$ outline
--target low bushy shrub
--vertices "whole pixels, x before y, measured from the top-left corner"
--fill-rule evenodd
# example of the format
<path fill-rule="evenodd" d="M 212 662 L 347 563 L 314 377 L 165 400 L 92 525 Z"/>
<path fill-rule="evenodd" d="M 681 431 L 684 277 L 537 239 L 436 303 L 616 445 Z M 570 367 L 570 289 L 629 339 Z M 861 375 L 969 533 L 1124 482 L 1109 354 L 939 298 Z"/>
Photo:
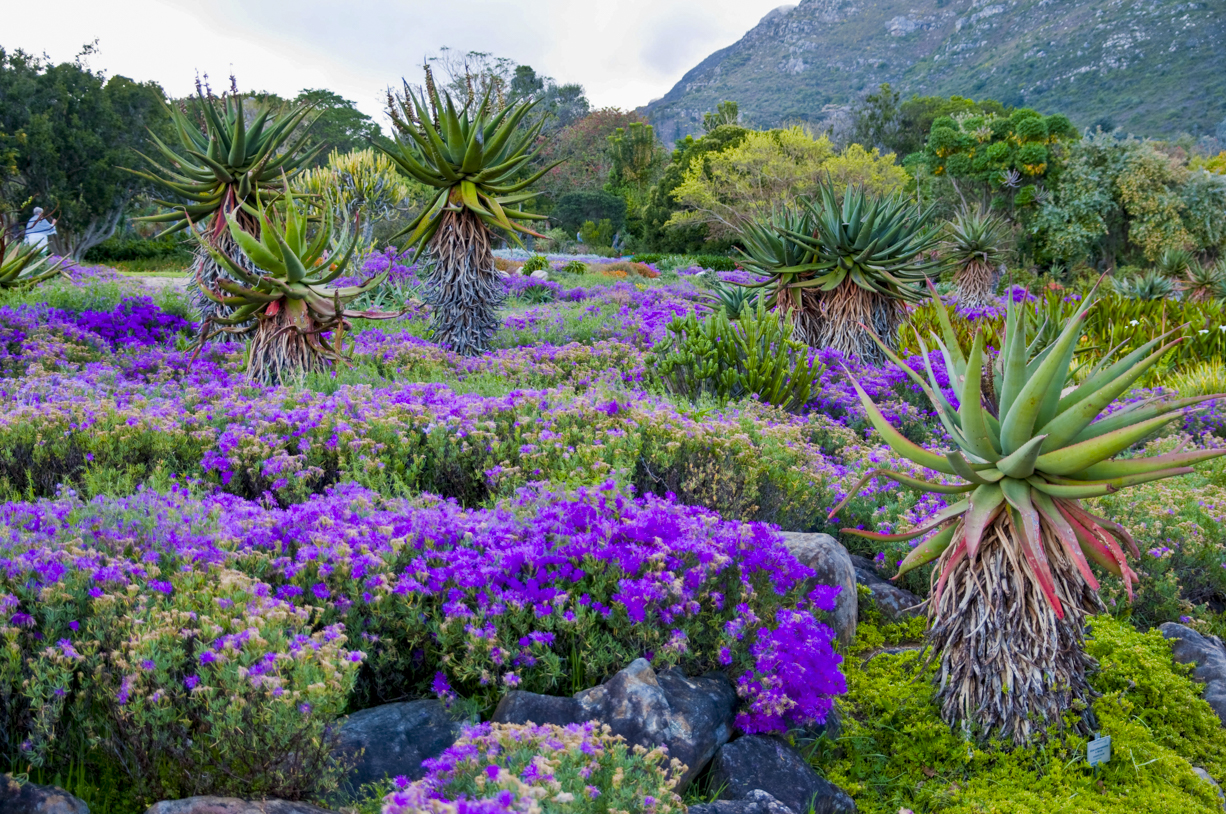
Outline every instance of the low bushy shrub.
<path fill-rule="evenodd" d="M 191 254 L 182 241 L 173 236 L 158 238 L 143 238 L 131 236 L 114 236 L 87 250 L 84 256 L 85 261 L 92 263 L 108 263 L 152 259 L 168 258 L 183 259 L 190 262 Z"/>
<path fill-rule="evenodd" d="M 684 769 L 675 759 L 670 762 L 663 748 L 648 750 L 638 745 L 630 749 L 622 738 L 593 723 L 571 726 L 484 724 L 467 728 L 456 743 L 437 758 L 426 761 L 427 776 L 410 784 L 401 777 L 399 788 L 384 799 L 383 814 L 553 814 L 563 812 L 578 814 L 614 814 L 618 812 L 642 812 L 646 814 L 684 814 L 686 808 L 673 790 Z"/>
<path fill-rule="evenodd" d="M 543 255 L 534 255 L 527 259 L 520 268 L 520 273 L 524 275 L 528 275 L 535 271 L 542 270 L 548 271 L 551 270 L 551 265 L 547 258 Z"/>

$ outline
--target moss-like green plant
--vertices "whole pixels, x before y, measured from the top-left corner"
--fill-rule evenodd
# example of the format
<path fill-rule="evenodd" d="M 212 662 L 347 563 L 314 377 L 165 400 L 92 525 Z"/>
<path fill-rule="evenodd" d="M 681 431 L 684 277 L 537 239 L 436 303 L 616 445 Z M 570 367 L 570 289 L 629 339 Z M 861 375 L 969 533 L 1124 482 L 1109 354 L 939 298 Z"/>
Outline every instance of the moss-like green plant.
<path fill-rule="evenodd" d="M 762 402 L 796 412 L 811 398 L 814 385 L 824 368 L 806 346 L 791 339 L 791 331 L 782 315 L 767 311 L 763 303 L 753 311 L 746 311 L 734 323 L 721 308 L 700 321 L 692 314 L 675 320 L 668 326 L 669 338 L 653 354 L 658 374 L 669 391 L 694 399 L 706 394 L 722 402 L 753 396 Z"/>
<path fill-rule="evenodd" d="M 522 274 L 530 274 L 535 271 L 540 270 L 551 271 L 551 266 L 547 258 L 543 255 L 538 254 L 531 257 L 525 262 L 521 268 Z"/>

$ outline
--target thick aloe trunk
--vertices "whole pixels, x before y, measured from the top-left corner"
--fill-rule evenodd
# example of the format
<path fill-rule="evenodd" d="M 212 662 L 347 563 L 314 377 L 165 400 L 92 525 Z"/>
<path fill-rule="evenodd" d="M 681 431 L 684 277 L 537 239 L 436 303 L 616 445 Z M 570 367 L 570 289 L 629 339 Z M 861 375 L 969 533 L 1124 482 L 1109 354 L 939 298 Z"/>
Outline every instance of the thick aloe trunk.
<path fill-rule="evenodd" d="M 1096 663 L 1084 650 L 1083 631 L 1087 615 L 1102 610 L 1101 602 L 1045 525 L 1041 537 L 1065 617 L 1058 618 L 1017 541 L 1017 531 L 1006 511 L 987 529 L 973 564 L 952 545 L 940 559 L 933 573 L 935 581 L 950 559 L 960 557 L 937 600 L 936 583 L 929 606 L 930 644 L 939 656 L 938 697 L 944 719 L 982 738 L 996 736 L 1021 744 L 1042 735 L 1045 728 L 1060 724 L 1070 711 L 1079 717 L 1074 727 L 1084 734 L 1090 732 L 1089 705 L 1094 695 L 1086 676 Z"/>
<path fill-rule="evenodd" d="M 205 247 L 197 245 L 189 286 L 189 302 L 200 315 L 202 323 L 217 318 L 227 318 L 234 312 L 232 307 L 215 302 L 204 295 L 203 288 L 218 294 L 225 294 L 218 285 L 219 279 L 238 283 L 229 272 L 215 260 Z M 215 225 L 208 230 L 204 237 L 214 249 L 232 259 L 235 263 L 257 275 L 261 273 L 258 268 L 242 251 L 234 241 L 221 214 L 216 216 L 220 226 Z M 253 321 L 214 335 L 214 341 L 239 341 L 256 327 Z M 259 236 L 258 224 L 244 226 L 255 235 Z M 214 323 L 209 330 L 216 331 L 217 327 Z"/>
<path fill-rule="evenodd" d="M 980 308 L 995 304 L 996 271 L 992 265 L 981 262 L 971 262 L 962 267 L 955 275 L 954 281 L 958 295 L 958 304 L 964 308 Z"/>
<path fill-rule="evenodd" d="M 435 339 L 441 346 L 465 356 L 477 355 L 489 349 L 489 343 L 499 326 L 497 308 L 506 297 L 502 281 L 495 269 L 489 230 L 471 210 L 447 211 L 430 244 L 431 271 L 426 283 L 425 300 L 431 310 L 431 323 Z"/>
<path fill-rule="evenodd" d="M 276 385 L 300 382 L 307 372 L 327 370 L 336 356 L 335 351 L 321 335 L 321 328 L 311 314 L 303 300 L 283 299 L 270 305 L 256 322 L 248 350 L 247 367 L 249 378 L 263 384 Z"/>
<path fill-rule="evenodd" d="M 796 339 L 816 348 L 833 348 L 868 365 L 881 365 L 888 361 L 865 327 L 870 329 L 891 348 L 895 348 L 898 328 L 905 316 L 905 309 L 901 300 L 866 290 L 846 280 L 832 291 L 824 292 L 814 289 L 807 289 L 802 296 L 802 307 L 794 311 L 792 316 Z"/>

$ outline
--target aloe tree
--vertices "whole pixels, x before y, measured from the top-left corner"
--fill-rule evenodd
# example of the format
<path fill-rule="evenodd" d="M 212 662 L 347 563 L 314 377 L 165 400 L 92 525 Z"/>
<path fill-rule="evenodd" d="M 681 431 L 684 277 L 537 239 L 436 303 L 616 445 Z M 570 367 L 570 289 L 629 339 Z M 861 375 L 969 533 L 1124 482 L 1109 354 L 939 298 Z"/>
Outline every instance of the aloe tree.
<path fill-rule="evenodd" d="M 333 287 L 329 285 L 344 274 L 360 240 L 356 222 L 352 235 L 333 243 L 333 217 L 329 214 L 320 217 L 313 236 L 309 236 L 311 225 L 288 190 L 278 203 L 228 213 L 225 220 L 229 239 L 259 269 L 251 272 L 239 259 L 216 248 L 205 236 L 197 236 L 201 246 L 229 276 L 216 278 L 214 288 L 202 288 L 203 294 L 211 301 L 230 309 L 230 315 L 213 317 L 223 331 L 241 330 L 244 324 L 254 321 L 254 331 L 248 346 L 247 373 L 253 380 L 272 385 L 298 380 L 307 372 L 320 371 L 343 360 L 339 346 L 352 318 L 381 319 L 396 317 L 396 312 L 350 311 L 345 306 L 382 282 L 387 272 L 355 286 Z M 254 221 L 258 237 L 243 225 Z M 209 338 L 202 333 L 201 345 Z"/>
<path fill-rule="evenodd" d="M 177 150 L 150 133 L 163 161 L 141 154 L 154 172 L 132 171 L 179 199 L 155 201 L 168 211 L 141 219 L 147 222 L 168 224 L 162 235 L 198 227 L 203 238 L 196 254 L 191 282 L 192 300 L 207 323 L 219 323 L 233 313 L 231 308 L 210 298 L 205 292 L 216 289 L 220 280 L 237 280 L 215 257 L 219 252 L 250 273 L 259 273 L 256 263 L 247 258 L 232 239 L 228 223 L 231 216 L 237 218 L 244 231 L 258 236 L 259 222 L 254 214 L 257 198 L 269 204 L 286 191 L 288 182 L 316 155 L 306 149 L 309 126 L 299 129 L 311 111 L 309 104 L 283 112 L 260 105 L 249 122 L 241 94 L 235 90 L 219 99 L 198 90 L 197 96 L 182 110 L 171 107 L 169 112 L 180 143 Z"/>
<path fill-rule="evenodd" d="M 1119 358 L 1108 354 L 1076 384 L 1070 369 L 1093 292 L 1082 310 L 1067 320 L 1053 343 L 1032 357 L 1024 320 L 1016 303 L 1008 303 L 1003 347 L 995 365 L 985 350 L 984 334 L 977 332 L 967 353 L 959 345 L 945 308 L 932 290 L 945 341 L 932 337 L 949 364 L 950 382 L 960 404 L 956 410 L 942 392 L 930 365 L 925 379 L 884 350 L 927 394 L 954 446 L 946 453 L 921 448 L 896 431 L 856 381 L 851 380 L 874 427 L 899 456 L 958 480 L 943 484 L 888 470 L 875 470 L 849 492 L 849 499 L 871 478 L 889 478 L 910 489 L 948 494 L 949 505 L 906 533 L 888 535 L 849 529 L 843 532 L 876 540 L 913 540 L 935 531 L 902 562 L 899 575 L 936 560 L 928 607 L 931 643 L 940 660 L 938 697 L 946 720 L 1022 743 L 1070 711 L 1087 709 L 1091 694 L 1085 675 L 1093 663 L 1082 647 L 1085 616 L 1102 610 L 1094 565 L 1123 580 L 1131 598 L 1135 576 L 1124 550 L 1139 556 L 1134 540 L 1125 527 L 1090 512 L 1080 501 L 1146 482 L 1190 473 L 1194 464 L 1226 453 L 1222 448 L 1150 456 L 1116 457 L 1202 402 L 1219 396 L 1141 401 L 1106 411 L 1179 340 L 1166 333 Z"/>
<path fill-rule="evenodd" d="M 796 338 L 814 347 L 831 347 L 872 365 L 885 361 L 872 336 L 873 331 L 893 347 L 897 330 L 905 314 L 905 303 L 923 299 L 922 285 L 937 261 L 924 257 L 937 246 L 939 234 L 929 225 L 931 210 L 922 211 L 901 194 L 878 198 L 857 187 L 847 187 L 841 205 L 832 186 L 825 184 L 814 199 L 801 202 L 805 212 L 779 215 L 743 230 L 747 268 L 768 278 L 758 285 L 769 288 L 769 300 L 791 316 Z"/>
<path fill-rule="evenodd" d="M 982 210 L 963 209 L 946 227 L 945 247 L 948 261 L 955 269 L 954 283 L 957 290 L 960 305 L 975 308 L 993 305 L 998 266 L 1003 253 L 1002 248 L 1006 236 L 1007 224 L 1003 218 Z"/>
<path fill-rule="evenodd" d="M 447 92 L 439 93 L 427 71 L 427 85 L 421 97 L 406 86 L 403 96 L 391 100 L 396 142 L 378 144 L 405 175 L 436 190 L 431 200 L 398 237 L 407 235 L 407 245 L 428 253 L 431 267 L 425 290 L 436 340 L 446 348 L 465 355 L 483 353 L 498 326 L 496 309 L 506 295 L 495 267 L 491 244 L 497 230 L 519 243 L 517 232 L 539 236 L 521 223 L 545 217 L 516 208 L 538 193 L 525 191 L 555 165 L 524 175 L 540 146 L 534 149 L 544 118 L 528 126 L 525 121 L 536 102 L 513 102 L 505 107 L 498 100 L 470 98 L 460 107 Z"/>

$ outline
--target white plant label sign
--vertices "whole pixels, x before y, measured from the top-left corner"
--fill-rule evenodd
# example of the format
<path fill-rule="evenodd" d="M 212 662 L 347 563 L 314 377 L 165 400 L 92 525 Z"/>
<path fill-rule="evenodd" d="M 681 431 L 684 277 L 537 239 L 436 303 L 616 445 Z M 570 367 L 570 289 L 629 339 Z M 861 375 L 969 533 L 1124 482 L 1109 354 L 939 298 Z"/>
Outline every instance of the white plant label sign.
<path fill-rule="evenodd" d="M 1103 763 L 1109 762 L 1111 755 L 1111 740 L 1110 736 L 1103 736 L 1090 741 L 1087 745 L 1087 761 L 1090 766 L 1096 766 Z"/>

